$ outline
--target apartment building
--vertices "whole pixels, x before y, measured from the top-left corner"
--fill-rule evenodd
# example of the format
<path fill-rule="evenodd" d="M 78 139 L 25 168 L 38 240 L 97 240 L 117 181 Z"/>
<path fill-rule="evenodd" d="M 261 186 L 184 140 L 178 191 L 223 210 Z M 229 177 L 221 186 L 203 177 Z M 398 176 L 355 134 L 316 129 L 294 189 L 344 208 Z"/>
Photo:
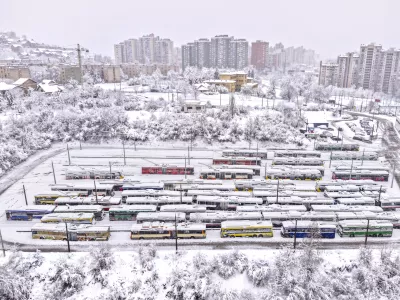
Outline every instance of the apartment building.
<path fill-rule="evenodd" d="M 181 48 L 182 56 L 182 68 L 184 71 L 186 67 L 195 66 L 196 66 L 195 51 L 194 47 L 195 49 L 194 43 L 189 43 L 185 45 L 184 44 Z"/>
<path fill-rule="evenodd" d="M 30 78 L 31 76 L 30 71 L 28 67 L 20 66 L 0 66 L 0 78 L 5 79 L 9 79 L 15 81 L 19 79 L 20 78 Z"/>
<path fill-rule="evenodd" d="M 382 50 L 382 46 L 372 43 L 368 45 L 361 45 L 360 48 L 359 60 L 358 79 L 358 87 L 362 87 L 363 89 L 367 89 L 375 91 L 378 91 L 378 74 L 379 70 L 380 58 Z"/>
<path fill-rule="evenodd" d="M 114 47 L 114 51 L 115 63 L 117 64 L 121 64 L 125 62 L 126 62 L 125 47 L 125 43 L 121 42 L 123 43 L 115 44 Z"/>
<path fill-rule="evenodd" d="M 104 82 L 109 83 L 114 83 L 121 82 L 121 71 L 120 66 L 111 65 L 109 66 L 104 66 L 102 69 L 102 73 Z"/>
<path fill-rule="evenodd" d="M 322 63 L 322 60 L 320 63 L 319 80 L 319 84 L 325 86 L 333 85 L 333 86 L 337 84 L 338 70 L 338 64 L 334 63 Z"/>
<path fill-rule="evenodd" d="M 391 94 L 394 92 L 397 76 L 399 74 L 400 50 L 396 50 L 392 48 L 381 52 L 379 62 L 376 83 L 376 90 L 384 93 Z"/>
<path fill-rule="evenodd" d="M 79 66 L 61 66 L 60 79 L 60 83 L 65 84 L 69 82 L 71 80 L 77 80 L 79 83 L 82 75 Z"/>
<path fill-rule="evenodd" d="M 355 86 L 357 85 L 358 71 L 358 62 L 359 58 L 358 54 L 354 53 L 348 53 L 345 55 L 340 55 L 337 60 L 338 68 L 337 82 L 335 85 L 342 88 L 349 88 L 354 85 Z"/>
<path fill-rule="evenodd" d="M 211 66 L 219 68 L 226 68 L 230 67 L 230 61 L 229 57 L 231 53 L 230 50 L 230 45 L 234 38 L 227 35 L 218 35 L 212 38 L 211 37 L 211 41 L 210 56 Z"/>
<path fill-rule="evenodd" d="M 175 61 L 175 54 L 173 41 L 169 39 L 161 39 L 153 34 L 149 34 L 138 38 L 139 39 L 130 39 L 114 45 L 114 56 L 116 64 L 131 63 L 138 62 L 142 64 L 150 64 L 154 63 L 169 64 L 173 64 Z"/>
<path fill-rule="evenodd" d="M 139 76 L 140 76 L 140 74 L 148 75 L 152 75 L 157 69 L 165 76 L 167 75 L 169 71 L 172 71 L 179 72 L 179 68 L 177 65 L 163 64 L 140 64 L 137 63 L 133 64 L 122 64 L 121 68 L 124 74 L 128 76 L 128 78 L 133 78 Z"/>
<path fill-rule="evenodd" d="M 211 66 L 210 55 L 211 43 L 209 39 L 203 38 L 198 40 L 194 41 L 194 56 L 195 60 L 194 65 L 200 68 L 207 67 L 207 68 Z"/>
<path fill-rule="evenodd" d="M 239 70 L 244 68 L 244 67 L 248 66 L 249 59 L 248 57 L 249 49 L 249 45 L 247 40 L 243 39 L 235 39 L 230 42 L 229 47 L 229 53 L 228 57 L 229 67 L 235 69 Z"/>
<path fill-rule="evenodd" d="M 169 39 L 159 39 L 155 40 L 155 51 L 154 49 L 155 55 L 155 60 L 153 60 L 157 63 L 164 64 L 173 64 L 174 62 L 174 46 L 173 42 Z"/>
<path fill-rule="evenodd" d="M 269 44 L 268 42 L 257 40 L 257 41 L 252 43 L 251 50 L 251 65 L 253 65 L 256 69 L 261 70 L 265 69 L 268 65 Z"/>

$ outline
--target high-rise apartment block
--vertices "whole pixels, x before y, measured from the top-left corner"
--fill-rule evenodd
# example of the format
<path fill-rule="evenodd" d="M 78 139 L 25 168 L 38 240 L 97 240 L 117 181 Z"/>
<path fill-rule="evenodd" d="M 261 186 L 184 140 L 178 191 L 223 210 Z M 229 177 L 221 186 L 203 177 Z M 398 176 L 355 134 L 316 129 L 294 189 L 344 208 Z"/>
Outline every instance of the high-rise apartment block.
<path fill-rule="evenodd" d="M 392 48 L 387 50 L 383 50 L 381 45 L 372 43 L 367 45 L 361 45 L 359 54 L 357 53 L 349 53 L 339 56 L 337 60 L 337 74 L 336 81 L 326 81 L 324 77 L 324 69 L 326 64 L 321 64 L 320 71 L 320 84 L 327 85 L 331 84 L 339 87 L 346 88 L 353 86 L 360 88 L 371 90 L 375 92 L 382 92 L 390 94 L 396 92 L 396 81 L 399 75 L 400 69 L 400 50 L 396 50 Z"/>
<path fill-rule="evenodd" d="M 243 39 L 234 39 L 233 37 L 226 35 L 218 35 L 210 39 L 200 39 L 182 46 L 182 65 L 183 69 L 188 66 L 205 67 L 228 68 L 241 69 L 247 66 L 249 62 L 248 51 L 249 53 L 249 46 L 247 40 Z"/>
<path fill-rule="evenodd" d="M 320 62 L 319 82 L 320 85 L 326 86 L 333 85 L 337 82 L 338 72 L 338 64 L 332 63 L 324 63 Z"/>
<path fill-rule="evenodd" d="M 115 60 L 116 64 L 129 63 L 134 63 L 138 62 L 142 64 L 151 64 L 155 63 L 166 64 L 173 64 L 175 59 L 174 48 L 173 40 L 168 39 L 162 39 L 157 36 L 153 34 L 149 34 L 141 37 L 137 39 L 130 39 L 115 45 L 114 46 L 114 52 Z"/>
<path fill-rule="evenodd" d="M 251 65 L 253 65 L 256 69 L 261 70 L 265 69 L 268 65 L 269 44 L 268 42 L 257 40 L 257 41 L 252 43 L 251 50 Z"/>

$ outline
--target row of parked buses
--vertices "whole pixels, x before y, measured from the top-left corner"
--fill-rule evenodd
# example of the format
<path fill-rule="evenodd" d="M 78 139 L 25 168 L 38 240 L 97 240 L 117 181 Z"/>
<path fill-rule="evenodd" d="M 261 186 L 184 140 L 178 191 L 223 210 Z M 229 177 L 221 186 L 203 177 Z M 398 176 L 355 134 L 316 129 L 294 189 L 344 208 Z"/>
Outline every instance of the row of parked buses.
<path fill-rule="evenodd" d="M 194 175 L 194 167 L 192 166 L 152 166 L 148 167 L 142 167 L 142 174 L 146 174 L 169 175 Z"/>
<path fill-rule="evenodd" d="M 336 232 L 342 237 L 363 237 L 367 235 L 371 237 L 391 237 L 393 233 L 393 224 L 384 221 L 348 220 L 346 221 L 341 221 L 336 224 L 323 222 L 307 221 L 284 221 L 281 228 L 280 235 L 285 238 L 326 238 L 331 239 L 335 238 Z M 166 240 L 171 239 L 205 239 L 207 235 L 207 230 L 204 224 L 183 223 L 179 224 L 173 223 L 147 222 L 145 223 L 132 225 L 130 232 L 130 239 L 135 240 L 162 239 Z M 34 239 L 68 240 L 71 241 L 105 241 L 109 239 L 111 234 L 109 226 L 96 226 L 67 224 L 67 228 L 62 224 L 48 224 L 38 223 L 32 227 L 31 232 Z M 245 220 L 241 221 L 225 221 L 220 224 L 220 238 L 248 237 L 257 238 L 271 238 L 274 236 L 273 229 L 273 225 L 271 221 L 255 221 Z"/>
<path fill-rule="evenodd" d="M 331 157 L 332 160 L 369 160 L 374 161 L 378 160 L 379 157 L 377 152 L 369 151 L 368 152 L 364 151 L 362 152 L 332 152 Z"/>
<path fill-rule="evenodd" d="M 338 143 L 332 143 L 324 142 L 320 142 L 315 144 L 315 150 L 324 151 L 359 151 L 359 145 L 354 143 L 342 143 L 344 142 Z"/>

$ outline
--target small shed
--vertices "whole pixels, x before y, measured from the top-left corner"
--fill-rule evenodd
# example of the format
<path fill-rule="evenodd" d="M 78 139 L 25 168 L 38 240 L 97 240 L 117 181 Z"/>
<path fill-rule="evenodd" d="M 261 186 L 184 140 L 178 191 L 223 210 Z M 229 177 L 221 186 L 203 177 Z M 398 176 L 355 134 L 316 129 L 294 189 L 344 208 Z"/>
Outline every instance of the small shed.
<path fill-rule="evenodd" d="M 16 86 L 21 88 L 27 92 L 30 89 L 35 90 L 37 87 L 37 82 L 29 78 L 20 78 L 12 84 Z"/>
<path fill-rule="evenodd" d="M 199 112 L 203 112 L 206 108 L 206 103 L 205 101 L 197 100 L 186 100 L 184 103 L 183 107 L 183 111 L 188 113 Z"/>

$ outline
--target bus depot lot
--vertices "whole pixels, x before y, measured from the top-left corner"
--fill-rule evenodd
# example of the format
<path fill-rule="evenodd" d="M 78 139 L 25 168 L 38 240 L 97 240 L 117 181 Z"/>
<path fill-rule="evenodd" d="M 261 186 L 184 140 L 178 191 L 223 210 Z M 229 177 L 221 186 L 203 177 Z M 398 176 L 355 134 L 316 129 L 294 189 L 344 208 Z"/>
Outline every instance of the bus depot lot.
<path fill-rule="evenodd" d="M 44 249 L 65 249 L 66 241 L 32 240 L 30 229 L 36 221 L 7 221 L 4 213 L 5 209 L 23 207 L 25 203 L 23 184 L 26 191 L 28 205 L 34 205 L 34 195 L 51 190 L 49 185 L 54 184 L 52 165 L 53 161 L 57 184 L 64 184 L 92 182 L 94 180 L 65 180 L 65 172 L 68 167 L 70 158 L 71 165 L 77 165 L 107 169 L 111 168 L 121 170 L 127 179 L 136 180 L 144 182 L 157 182 L 161 180 L 171 180 L 184 179 L 186 175 L 141 175 L 141 167 L 166 164 L 184 166 L 186 156 L 190 155 L 190 165 L 194 167 L 194 175 L 188 175 L 187 179 L 198 179 L 201 169 L 207 169 L 212 163 L 212 158 L 221 157 L 223 149 L 194 149 L 188 153 L 187 148 L 182 147 L 178 149 L 166 148 L 138 148 L 136 152 L 133 148 L 125 148 L 125 156 L 126 165 L 124 165 L 123 148 L 113 145 L 119 148 L 91 148 L 83 146 L 82 150 L 75 148 L 71 149 L 69 155 L 65 152 L 48 159 L 33 169 L 25 176 L 19 180 L 0 196 L 0 226 L 4 239 L 8 245 L 17 244 L 23 249 L 32 249 L 37 248 Z M 179 245 L 188 249 L 200 247 L 211 248 L 221 248 L 234 246 L 246 248 L 269 247 L 278 247 L 284 243 L 293 243 L 293 239 L 280 237 L 280 229 L 276 229 L 273 238 L 220 238 L 218 230 L 207 230 L 207 238 L 203 240 L 178 240 Z M 104 220 L 95 224 L 111 226 L 111 238 L 107 243 L 118 248 L 133 247 L 145 243 L 151 242 L 163 247 L 174 247 L 175 240 L 134 241 L 130 240 L 130 227 L 136 222 L 128 221 L 109 221 L 107 215 Z M 320 240 L 321 244 L 328 248 L 357 247 L 364 242 L 364 238 L 341 238 L 337 235 L 333 240 Z M 375 244 L 400 243 L 400 230 L 394 230 L 392 238 L 369 238 L 368 243 Z M 329 166 L 329 160 L 330 152 L 322 152 L 322 158 L 325 162 L 325 174 L 323 180 L 330 180 L 332 175 Z M 73 250 L 84 250 L 91 245 L 95 245 L 100 242 L 71 242 Z M 267 163 L 267 168 L 271 168 L 271 160 L 273 156 L 273 149 L 268 154 L 268 159 L 262 161 L 262 167 Z M 311 187 L 315 187 L 315 181 L 292 181 L 297 184 Z M 345 164 L 349 165 L 352 161 L 332 161 L 331 167 Z M 388 189 L 389 194 L 396 195 L 398 189 L 395 182 L 394 189 Z M 382 182 L 383 186 L 390 188 L 391 177 L 388 182 Z M 364 167 L 377 162 L 364 161 Z M 223 184 L 231 184 L 231 180 L 226 180 Z M 354 161 L 354 165 L 361 164 L 361 161 Z M 260 179 L 264 176 L 254 176 L 255 179 Z M 264 174 L 263 168 L 260 175 Z M 117 191 L 116 196 L 121 196 Z M 189 159 L 185 162 L 189 165 Z"/>

